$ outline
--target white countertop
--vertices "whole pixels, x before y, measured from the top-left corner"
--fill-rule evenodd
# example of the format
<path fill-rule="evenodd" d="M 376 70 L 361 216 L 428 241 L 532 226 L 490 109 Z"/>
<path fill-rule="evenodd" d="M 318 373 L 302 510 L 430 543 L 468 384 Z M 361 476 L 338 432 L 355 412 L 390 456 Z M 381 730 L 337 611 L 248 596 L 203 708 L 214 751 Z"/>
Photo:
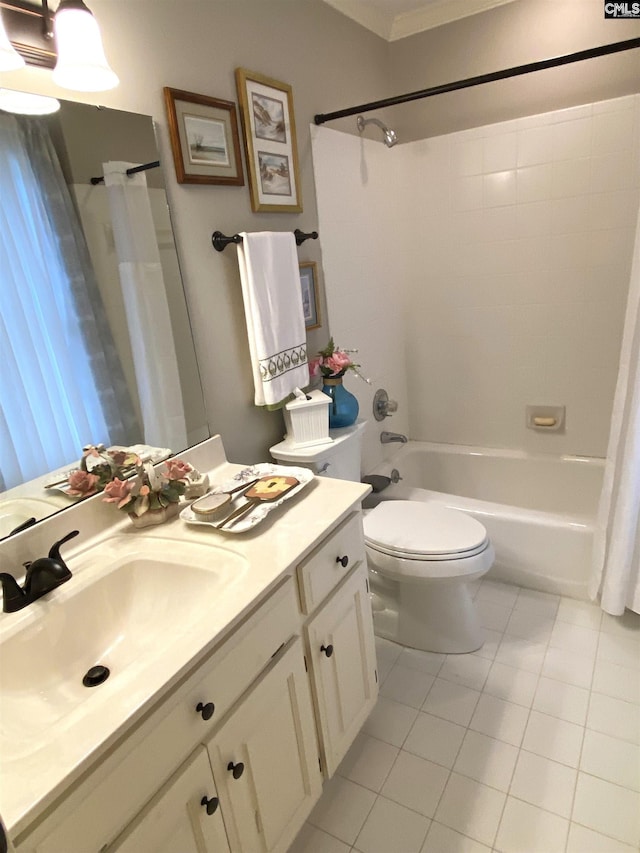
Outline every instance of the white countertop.
<path fill-rule="evenodd" d="M 371 488 L 363 484 L 317 477 L 305 489 L 269 514 L 263 522 L 244 534 L 234 534 L 187 524 L 179 518 L 146 530 L 135 530 L 127 518 L 115 515 L 113 525 L 79 541 L 75 547 L 67 546 L 64 556 L 74 576 L 68 583 L 16 614 L 0 614 L 0 641 L 46 615 L 49 602 L 57 598 L 59 604 L 74 593 L 74 583 L 87 585 L 96 571 L 91 557 L 106 548 L 115 555 L 125 553 L 129 542 L 134 549 L 160 539 L 173 554 L 182 544 L 223 547 L 247 562 L 240 579 L 213 600 L 207 618 L 178 633 L 169 650 L 158 661 L 150 660 L 122 693 L 121 684 L 117 702 L 108 702 L 110 686 L 107 680 L 96 692 L 94 710 L 90 712 L 88 702 L 83 702 L 84 713 L 72 711 L 64 720 L 41 733 L 37 746 L 15 747 L 15 732 L 3 725 L 2 700 L 0 695 L 0 813 L 12 838 L 23 832 L 68 786 L 99 761 L 102 755 L 240 622 L 249 609 L 301 561 L 331 529 L 359 505 Z M 211 484 L 223 483 L 245 467 L 225 462 L 209 471 Z M 63 522 L 68 529 L 76 523 L 82 534 L 81 521 L 66 517 Z M 25 689 L 23 697 L 25 712 L 29 705 L 29 691 Z M 78 507 L 86 518 L 89 511 L 85 505 Z M 179 569 L 175 586 L 179 589 Z"/>

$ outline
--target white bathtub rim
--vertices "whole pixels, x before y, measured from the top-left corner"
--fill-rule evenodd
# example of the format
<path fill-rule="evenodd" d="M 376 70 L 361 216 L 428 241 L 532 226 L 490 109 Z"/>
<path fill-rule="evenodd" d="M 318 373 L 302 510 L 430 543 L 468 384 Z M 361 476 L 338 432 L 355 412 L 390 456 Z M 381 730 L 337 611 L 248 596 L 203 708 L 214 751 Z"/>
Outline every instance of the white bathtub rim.
<path fill-rule="evenodd" d="M 406 443 L 394 445 L 390 455 L 370 473 L 379 473 L 379 468 L 384 467 L 393 461 L 394 455 L 398 453 L 404 454 L 413 449 L 427 450 L 438 453 L 508 458 L 518 460 L 575 463 L 585 464 L 603 468 L 606 460 L 602 457 L 590 456 L 578 454 L 560 454 L 549 452 L 533 452 L 520 449 L 506 448 L 499 448 L 439 442 L 433 442 L 410 439 Z"/>

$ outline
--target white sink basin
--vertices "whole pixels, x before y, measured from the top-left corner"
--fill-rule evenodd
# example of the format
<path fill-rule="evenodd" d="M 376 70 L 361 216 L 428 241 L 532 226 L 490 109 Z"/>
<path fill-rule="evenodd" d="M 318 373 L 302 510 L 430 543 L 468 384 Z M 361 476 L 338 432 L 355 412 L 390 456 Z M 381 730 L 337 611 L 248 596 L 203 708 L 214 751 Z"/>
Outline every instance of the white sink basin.
<path fill-rule="evenodd" d="M 0 538 L 7 536 L 17 527 L 33 516 L 38 520 L 47 517 L 62 507 L 59 502 L 36 498 L 13 498 L 6 500 L 0 501 Z"/>
<path fill-rule="evenodd" d="M 114 726 L 124 712 L 125 718 L 170 679 L 211 634 L 225 600 L 245 574 L 248 566 L 245 558 L 225 548 L 157 538 L 144 540 L 135 552 L 126 536 L 109 540 L 81 558 L 87 569 L 18 614 L 0 614 L 5 619 L 26 614 L 14 631 L 5 631 L 0 642 L 0 757 L 11 762 L 38 750 L 54 726 L 57 736 L 79 724 L 97 734 Z M 99 664 L 111 670 L 107 679 L 98 686 L 83 687 L 83 678 L 89 669 Z M 68 562 L 74 572 L 74 560 Z"/>

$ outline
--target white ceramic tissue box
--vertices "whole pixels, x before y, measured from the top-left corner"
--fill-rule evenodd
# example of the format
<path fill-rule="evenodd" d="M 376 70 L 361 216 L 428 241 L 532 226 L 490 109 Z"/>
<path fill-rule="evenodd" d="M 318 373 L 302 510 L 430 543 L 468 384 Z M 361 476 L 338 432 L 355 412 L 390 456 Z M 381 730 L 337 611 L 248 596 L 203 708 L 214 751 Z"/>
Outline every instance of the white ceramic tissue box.
<path fill-rule="evenodd" d="M 308 398 L 300 399 L 298 397 L 285 405 L 284 416 L 288 439 L 294 446 L 306 446 L 331 442 L 332 440 L 329 436 L 329 426 L 328 407 L 331 399 L 319 390 L 313 390 L 305 396 Z"/>

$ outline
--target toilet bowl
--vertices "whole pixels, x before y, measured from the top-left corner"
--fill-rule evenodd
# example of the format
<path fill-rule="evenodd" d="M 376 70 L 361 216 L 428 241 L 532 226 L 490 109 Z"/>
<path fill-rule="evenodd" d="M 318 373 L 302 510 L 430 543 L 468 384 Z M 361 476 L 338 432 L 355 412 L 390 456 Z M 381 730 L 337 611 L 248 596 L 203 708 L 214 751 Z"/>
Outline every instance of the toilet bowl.
<path fill-rule="evenodd" d="M 462 512 L 431 503 L 382 499 L 373 509 L 364 510 L 364 531 L 370 581 L 375 633 L 406 646 L 440 653 L 461 653 L 473 651 L 482 646 L 483 636 L 468 583 L 486 574 L 494 560 L 494 552 L 485 529 L 480 522 Z M 360 480 L 361 438 L 366 422 L 358 422 L 352 426 L 329 431 L 331 441 L 314 446 L 297 446 L 290 436 L 269 450 L 277 462 L 308 467 L 317 474 L 347 480 Z"/>
<path fill-rule="evenodd" d="M 482 646 L 484 638 L 468 583 L 483 576 L 493 564 L 494 552 L 483 524 L 459 511 L 433 504 L 413 501 L 390 500 L 381 502 L 373 509 L 365 511 L 364 528 L 366 550 L 370 573 L 375 634 L 413 648 L 440 653 L 464 653 L 474 651 Z"/>

